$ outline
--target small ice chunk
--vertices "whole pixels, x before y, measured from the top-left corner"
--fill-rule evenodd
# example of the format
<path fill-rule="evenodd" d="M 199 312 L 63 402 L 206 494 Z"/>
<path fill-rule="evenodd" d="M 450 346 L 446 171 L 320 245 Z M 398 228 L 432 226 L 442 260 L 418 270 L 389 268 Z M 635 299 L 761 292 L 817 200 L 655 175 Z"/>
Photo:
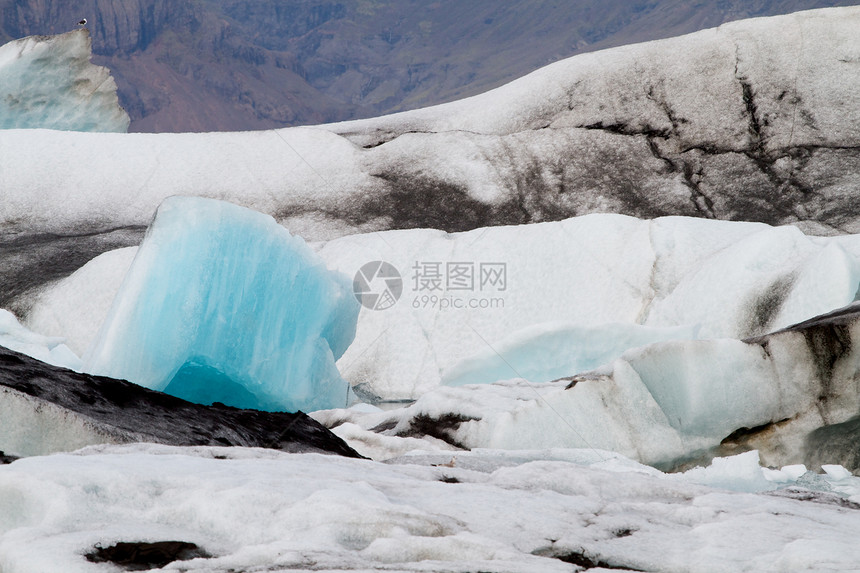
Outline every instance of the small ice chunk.
<path fill-rule="evenodd" d="M 364 413 L 379 413 L 385 411 L 377 406 L 361 402 L 359 402 L 350 407 L 353 412 Z"/>
<path fill-rule="evenodd" d="M 829 481 L 823 476 L 812 471 L 808 471 L 796 481 L 797 485 L 811 490 L 827 492 L 833 489 Z"/>
<path fill-rule="evenodd" d="M 762 474 L 768 481 L 778 483 L 786 483 L 792 481 L 794 479 L 782 470 L 771 469 L 766 467 L 762 467 Z"/>
<path fill-rule="evenodd" d="M 443 373 L 443 383 L 452 386 L 460 386 L 468 384 L 483 384 L 516 378 L 542 383 L 590 370 L 611 362 L 628 350 L 660 341 L 696 338 L 698 327 L 694 325 L 677 327 L 652 327 L 635 324 L 612 323 L 589 327 L 563 322 L 544 322 L 520 330 L 506 337 L 494 346 L 483 349 L 458 363 Z"/>
<path fill-rule="evenodd" d="M 852 473 L 841 465 L 833 464 L 825 464 L 820 467 L 829 476 L 837 480 L 840 480 L 852 477 Z"/>
<path fill-rule="evenodd" d="M 795 464 L 793 465 L 788 465 L 781 468 L 781 471 L 787 475 L 793 480 L 797 480 L 802 476 L 808 471 L 805 465 L 801 464 Z"/>
<path fill-rule="evenodd" d="M 712 487 L 728 489 L 734 491 L 755 492 L 773 489 L 771 482 L 767 480 L 761 467 L 759 453 L 757 449 L 737 455 L 723 458 L 717 457 L 713 459 L 710 466 L 706 468 L 697 467 L 681 474 L 686 481 Z"/>

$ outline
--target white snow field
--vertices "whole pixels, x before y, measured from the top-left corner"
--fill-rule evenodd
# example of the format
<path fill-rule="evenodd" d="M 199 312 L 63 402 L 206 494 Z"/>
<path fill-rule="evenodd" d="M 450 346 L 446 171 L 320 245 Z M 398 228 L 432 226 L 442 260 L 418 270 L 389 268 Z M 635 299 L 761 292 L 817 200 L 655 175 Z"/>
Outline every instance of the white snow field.
<path fill-rule="evenodd" d="M 94 132 L 127 132 L 130 117 L 119 107 L 115 82 L 107 68 L 91 64 L 91 38 L 88 30 L 83 29 L 56 36 L 37 36 L 22 39 L 0 46 L 0 129 L 31 128 Z"/>
<path fill-rule="evenodd" d="M 860 528 L 857 517 L 860 481 L 832 467 L 827 475 L 805 473 L 805 468 L 762 471 L 753 452 L 732 458 L 715 460 L 710 468 L 669 476 L 606 451 L 584 450 L 504 452 L 487 450 L 450 455 L 416 452 L 388 464 L 312 454 L 293 454 L 248 448 L 179 448 L 149 445 L 89 447 L 77 453 L 28 458 L 0 468 L 0 567 L 5 573 L 90 572 L 122 570 L 85 560 L 86 553 L 122 542 L 182 541 L 196 544 L 211 557 L 167 564 L 161 571 L 355 571 L 524 573 L 623 570 L 674 572 L 855 571 L 860 555 L 856 541 Z"/>

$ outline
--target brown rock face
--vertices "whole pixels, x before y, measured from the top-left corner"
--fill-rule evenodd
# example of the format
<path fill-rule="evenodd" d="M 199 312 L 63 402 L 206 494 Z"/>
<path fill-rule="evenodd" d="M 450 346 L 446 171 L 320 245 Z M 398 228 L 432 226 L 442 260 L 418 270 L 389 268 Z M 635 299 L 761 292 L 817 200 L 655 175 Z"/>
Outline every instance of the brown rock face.
<path fill-rule="evenodd" d="M 34 34 L 57 34 L 73 29 L 80 18 L 87 18 L 89 27 L 95 39 L 94 46 L 95 53 L 117 57 L 146 49 L 158 35 L 164 31 L 168 23 L 185 20 L 193 16 L 188 2 L 172 2 L 168 0 L 88 0 L 72 3 L 47 0 L 28 0 L 2 3 L 3 27 L 6 34 L 21 37 Z"/>

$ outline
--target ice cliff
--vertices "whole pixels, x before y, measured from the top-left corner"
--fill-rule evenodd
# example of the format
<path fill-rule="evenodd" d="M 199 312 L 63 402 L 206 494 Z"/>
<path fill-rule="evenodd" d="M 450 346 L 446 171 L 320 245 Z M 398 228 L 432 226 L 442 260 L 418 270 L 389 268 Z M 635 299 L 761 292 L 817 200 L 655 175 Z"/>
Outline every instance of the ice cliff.
<path fill-rule="evenodd" d="M 88 30 L 82 29 L 55 36 L 34 36 L 11 42 L 0 47 L 0 129 L 29 128 L 41 128 L 57 130 L 95 132 L 124 132 L 128 129 L 129 117 L 119 105 L 116 85 L 108 69 L 91 63 L 91 38 Z"/>
<path fill-rule="evenodd" d="M 175 197 L 163 202 L 122 284 L 85 364 L 87 371 L 124 379 L 199 403 L 221 402 L 236 407 L 270 410 L 309 410 L 348 405 L 350 387 L 340 376 L 334 364 L 353 340 L 358 308 L 347 278 L 327 270 L 324 264 L 299 237 L 295 237 L 269 217 L 225 202 L 194 198 Z"/>

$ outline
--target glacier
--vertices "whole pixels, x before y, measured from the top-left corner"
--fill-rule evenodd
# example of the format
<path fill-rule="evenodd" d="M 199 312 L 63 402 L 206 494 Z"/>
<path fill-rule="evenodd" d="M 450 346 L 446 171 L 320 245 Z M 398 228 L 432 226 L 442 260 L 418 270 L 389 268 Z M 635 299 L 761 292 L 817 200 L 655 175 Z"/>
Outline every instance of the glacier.
<path fill-rule="evenodd" d="M 350 401 L 350 388 L 337 371 L 334 361 L 344 353 L 354 338 L 358 309 L 348 278 L 327 270 L 301 238 L 293 236 L 270 217 L 224 202 L 200 198 L 172 197 L 161 205 L 85 360 L 86 371 L 123 379 L 199 403 L 219 402 L 242 408 L 291 411 L 344 406 Z"/>
<path fill-rule="evenodd" d="M 840 234 L 860 231 L 860 212 L 851 192 L 860 185 L 857 72 L 859 7 L 848 7 L 736 22 L 687 36 L 581 55 L 557 63 L 483 95 L 440 106 L 356 122 L 245 133 L 181 134 L 123 134 L 20 130 L 0 130 L 0 154 L 4 159 L 0 192 L 0 268 L 22 288 L 0 294 L 0 308 L 27 308 L 27 292 L 48 282 L 1 248 L 27 241 L 33 257 L 51 247 L 47 234 L 76 235 L 78 245 L 89 245 L 83 263 L 104 250 L 137 244 L 141 238 L 132 231 L 146 227 L 163 198 L 178 194 L 224 199 L 269 214 L 307 240 L 323 240 L 363 232 L 417 227 L 459 231 L 494 225 L 540 222 L 599 212 L 618 212 L 644 218 L 677 215 L 795 225 L 812 234 Z M 112 245 L 93 243 L 101 236 L 117 239 Z"/>
<path fill-rule="evenodd" d="M 387 400 L 414 400 L 447 379 L 454 381 L 467 371 L 484 370 L 483 382 L 515 377 L 544 382 L 558 377 L 565 367 L 583 371 L 618 357 L 622 351 L 664 338 L 746 338 L 765 334 L 854 302 L 860 283 L 860 236 L 809 237 L 793 226 L 771 227 L 756 223 L 727 222 L 675 217 L 641 220 L 620 215 L 594 214 L 551 223 L 487 228 L 456 234 L 427 230 L 389 231 L 334 239 L 323 244 L 318 251 L 331 267 L 353 277 L 364 261 L 385 260 L 400 270 L 405 285 L 402 300 L 384 312 L 361 310 L 356 341 L 342 358 L 343 375 L 367 395 Z M 482 264 L 504 264 L 508 283 L 503 291 L 498 285 L 476 285 L 470 290 L 427 290 L 420 283 L 424 263 L 439 263 L 444 277 L 448 264 L 469 263 L 477 274 Z M 542 330 L 548 332 L 543 341 L 556 350 L 530 355 Z M 465 308 L 443 308 L 444 300 L 463 301 Z M 470 301 L 498 303 L 492 308 L 469 307 Z M 618 336 L 623 327 L 629 334 Z"/>
<path fill-rule="evenodd" d="M 794 227 L 673 217 L 644 221 L 621 215 L 595 214 L 552 223 L 490 228 L 454 234 L 433 230 L 403 230 L 356 235 L 312 245 L 327 267 L 353 277 L 366 262 L 384 260 L 402 272 L 403 296 L 390 309 L 360 309 L 354 342 L 338 361 L 339 370 L 361 398 L 391 408 L 400 400 L 416 403 L 389 411 L 339 409 L 313 415 L 352 444 L 366 444 L 365 453 L 401 452 L 418 447 L 465 449 L 477 448 L 594 447 L 615 451 L 645 463 L 669 469 L 706 461 L 715 455 L 757 449 L 767 465 L 837 462 L 854 469 L 857 459 L 850 446 L 836 446 L 850 436 L 860 389 L 855 388 L 851 335 L 840 338 L 831 322 L 853 320 L 860 276 L 860 236 L 818 237 L 805 235 Z M 72 348 L 86 348 L 106 311 L 111 292 L 91 298 L 91 285 L 118 285 L 135 253 L 131 248 L 101 255 L 35 300 L 28 326 L 38 332 L 67 339 Z M 499 308 L 426 306 L 415 264 L 421 262 L 506 263 L 509 282 L 503 290 L 441 293 L 437 299 L 495 296 L 505 303 Z M 836 361 L 843 365 L 837 372 L 818 366 Z M 803 322 L 817 316 L 822 327 L 811 328 Z M 55 320 L 69 308 L 78 309 L 65 320 Z M 828 319 L 828 313 L 848 305 L 847 310 Z"/>
<path fill-rule="evenodd" d="M 208 402 L 234 399 L 236 406 L 284 408 L 282 392 L 325 386 L 317 400 L 298 404 L 323 426 L 308 429 L 329 444 L 336 435 L 370 461 L 242 447 L 201 447 L 224 439 L 251 446 L 224 415 L 264 414 L 217 405 L 214 430 L 183 409 L 129 411 L 120 405 L 130 384 L 40 366 L 30 376 L 50 378 L 44 392 L 16 373 L 34 363 L 10 351 L 0 352 L 0 446 L 31 456 L 0 465 L 0 568 L 5 572 L 96 571 L 86 553 L 121 542 L 184 540 L 205 549 L 205 556 L 166 567 L 193 570 L 571 571 L 579 568 L 654 571 L 809 571 L 857 569 L 860 373 L 860 244 L 858 208 L 858 7 L 739 22 L 688 36 L 571 58 L 480 97 L 384 118 L 252 133 L 145 135 L 14 129 L 0 133 L 0 308 L 0 343 L 58 361 L 85 356 L 85 365 Z M 385 311 L 358 307 L 349 279 L 374 260 L 389 262 L 403 277 L 402 298 Z M 287 296 L 290 264 L 308 264 L 311 295 Z M 269 323 L 287 324 L 290 309 L 311 321 L 302 344 Z M 83 384 L 95 381 L 121 400 L 105 413 Z M 350 405 L 348 380 L 369 404 Z M 144 402 L 175 404 L 175 397 L 148 394 Z M 286 341 L 301 364 L 285 364 Z M 44 454 L 97 443 L 72 453 Z"/>
<path fill-rule="evenodd" d="M 91 63 L 91 36 L 86 28 L 55 36 L 34 36 L 17 40 L 0 46 L 0 130 L 25 128 L 91 132 L 127 132 L 130 120 L 126 112 L 120 107 L 116 91 L 117 87 L 108 69 Z"/>

